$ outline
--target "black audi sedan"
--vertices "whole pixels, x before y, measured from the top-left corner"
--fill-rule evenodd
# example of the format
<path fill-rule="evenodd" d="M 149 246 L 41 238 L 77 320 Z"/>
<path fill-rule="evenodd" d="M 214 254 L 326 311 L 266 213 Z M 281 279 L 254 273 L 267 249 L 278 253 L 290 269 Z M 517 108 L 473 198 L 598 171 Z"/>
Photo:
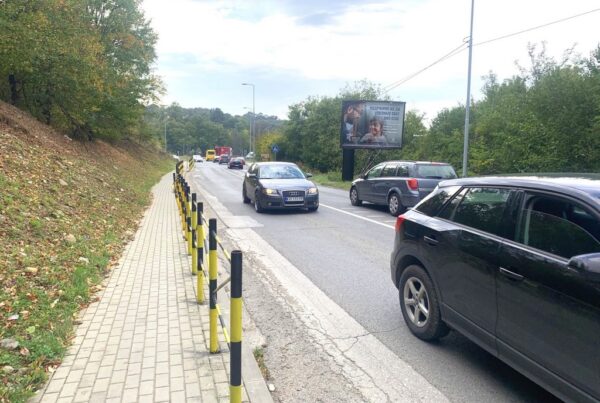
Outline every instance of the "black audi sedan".
<path fill-rule="evenodd" d="M 316 185 L 306 178 L 313 176 L 309 174 L 304 174 L 296 164 L 285 162 L 259 162 L 251 165 L 246 173 L 243 183 L 242 195 L 244 203 L 253 203 L 256 211 L 260 213 L 267 209 L 308 209 L 308 211 L 317 211 L 319 204 L 319 194 Z"/>
<path fill-rule="evenodd" d="M 561 176 L 467 178 L 441 182 L 431 194 L 412 209 L 397 218 L 394 249 L 391 255 L 391 278 L 398 290 L 401 312 L 410 331 L 422 340 L 432 340 L 445 336 L 451 328 L 457 331 L 565 401 L 600 402 L 600 176 L 570 174 Z"/>
<path fill-rule="evenodd" d="M 228 164 L 228 168 L 231 169 L 235 169 L 233 168 L 239 169 L 243 169 L 244 165 L 244 161 L 243 158 L 239 157 L 233 157 L 235 158 L 231 158 Z"/>

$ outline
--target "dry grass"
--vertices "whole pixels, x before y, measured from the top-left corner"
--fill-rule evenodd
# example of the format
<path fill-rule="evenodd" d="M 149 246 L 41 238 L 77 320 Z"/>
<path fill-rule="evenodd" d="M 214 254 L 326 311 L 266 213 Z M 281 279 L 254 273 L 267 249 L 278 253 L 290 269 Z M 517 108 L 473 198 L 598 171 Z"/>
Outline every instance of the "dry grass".
<path fill-rule="evenodd" d="M 0 102 L 0 245 L 0 339 L 14 339 L 20 343 L 15 350 L 0 349 L 0 401 L 25 401 L 60 362 L 73 334 L 74 319 L 80 309 L 90 303 L 110 265 L 117 260 L 127 240 L 134 234 L 141 216 L 149 202 L 149 190 L 158 179 L 172 168 L 172 161 L 150 148 L 129 142 L 114 146 L 101 142 L 83 143 L 73 141 L 32 119 L 26 113 Z"/>

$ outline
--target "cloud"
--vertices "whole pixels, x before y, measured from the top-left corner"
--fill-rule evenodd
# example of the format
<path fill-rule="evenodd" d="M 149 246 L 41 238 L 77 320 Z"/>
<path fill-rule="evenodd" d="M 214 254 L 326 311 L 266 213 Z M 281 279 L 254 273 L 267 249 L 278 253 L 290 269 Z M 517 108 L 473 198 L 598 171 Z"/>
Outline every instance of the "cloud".
<path fill-rule="evenodd" d="M 144 9 L 159 37 L 157 48 L 159 58 L 158 69 L 169 87 L 186 88 L 174 81 L 216 75 L 219 79 L 233 81 L 260 81 L 263 89 L 282 84 L 282 77 L 304 84 L 306 90 L 315 88 L 315 84 L 352 82 L 365 78 L 385 86 L 410 76 L 465 42 L 469 34 L 470 1 L 425 0 L 402 1 L 341 1 L 325 2 L 314 0 L 300 2 L 292 0 L 251 2 L 232 1 L 144 0 Z M 547 41 L 548 56 L 560 57 L 565 49 L 577 44 L 576 50 L 586 55 L 598 44 L 598 39 L 588 33 L 595 32 L 600 12 L 476 47 L 473 52 L 473 82 L 481 82 L 480 77 L 494 71 L 501 80 L 518 73 L 515 62 L 525 66 L 529 65 L 528 44 Z M 502 2 L 475 2 L 474 42 L 477 43 L 570 16 L 597 7 L 596 0 L 569 2 L 553 0 L 506 0 Z M 454 95 L 455 101 L 465 97 L 467 62 L 467 52 L 463 51 L 423 72 L 390 92 L 393 97 L 419 91 L 429 94 L 431 105 L 453 98 L 436 95 L 434 91 L 445 94 L 459 82 L 463 86 Z M 335 95 L 330 93 L 308 93 L 297 87 L 292 94 L 298 97 L 297 103 L 309 95 Z M 190 94 L 176 93 L 169 97 L 193 98 Z M 279 77 L 267 85 L 270 75 Z M 262 96 L 279 97 L 278 93 L 268 94 Z"/>

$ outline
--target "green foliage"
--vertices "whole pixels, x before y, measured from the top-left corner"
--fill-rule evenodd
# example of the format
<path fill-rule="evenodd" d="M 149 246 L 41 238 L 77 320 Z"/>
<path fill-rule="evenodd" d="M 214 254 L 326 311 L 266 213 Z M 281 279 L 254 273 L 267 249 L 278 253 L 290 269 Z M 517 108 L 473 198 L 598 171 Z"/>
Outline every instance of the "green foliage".
<path fill-rule="evenodd" d="M 149 72 L 156 56 L 154 50 L 156 37 L 141 13 L 139 0 L 119 0 L 108 2 L 101 0 L 46 0 L 25 2 L 11 1 L 3 3 L 0 15 L 0 30 L 2 34 L 0 41 L 0 98 L 25 109 L 41 120 L 76 137 L 87 139 L 93 136 L 109 139 L 118 139 L 128 136 L 140 136 L 140 125 L 144 109 L 141 103 L 154 99 L 161 83 Z"/>
<path fill-rule="evenodd" d="M 168 107 L 160 107 L 152 104 L 146 108 L 144 118 L 144 129 L 150 137 L 156 139 L 164 148 L 164 139 L 166 131 L 167 148 L 170 153 L 183 154 L 203 153 L 207 149 L 211 149 L 217 146 L 231 146 L 235 155 L 244 155 L 249 151 L 251 114 L 243 116 L 233 116 L 223 112 L 219 108 L 213 109 L 196 108 L 192 109 L 183 108 L 175 103 Z M 262 137 L 271 132 L 277 132 L 283 123 L 275 117 L 258 114 L 255 121 L 255 127 L 259 144 Z"/>
<path fill-rule="evenodd" d="M 522 68 L 520 74 L 499 83 L 494 74 L 489 75 L 483 88 L 483 99 L 472 103 L 470 116 L 469 175 L 527 172 L 575 172 L 600 170 L 600 46 L 587 59 L 573 58 L 568 50 L 560 63 L 546 56 L 543 48 L 537 53 L 535 47 L 530 47 L 531 65 L 529 69 Z M 341 151 L 338 138 L 341 99 L 381 99 L 379 89 L 365 81 L 347 87 L 340 96 L 335 98 L 310 98 L 289 108 L 289 120 L 284 131 L 287 156 L 292 160 L 300 161 L 322 172 L 339 172 L 341 168 Z M 404 144 L 401 150 L 383 151 L 355 150 L 355 174 L 379 162 L 391 159 L 431 160 L 450 162 L 460 173 L 463 158 L 465 106 L 459 105 L 442 110 L 432 121 L 429 128 L 425 127 L 423 116 L 409 110 L 405 117 Z"/>

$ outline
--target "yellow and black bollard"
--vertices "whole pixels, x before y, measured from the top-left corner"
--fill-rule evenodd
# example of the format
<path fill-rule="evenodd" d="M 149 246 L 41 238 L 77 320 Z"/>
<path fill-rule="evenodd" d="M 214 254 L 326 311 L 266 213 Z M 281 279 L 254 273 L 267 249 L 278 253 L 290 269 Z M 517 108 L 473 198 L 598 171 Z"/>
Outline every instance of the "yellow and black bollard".
<path fill-rule="evenodd" d="M 242 401 L 242 374 L 241 365 L 242 359 L 241 355 L 242 343 L 242 251 L 236 250 L 231 252 L 231 289 L 230 312 L 230 329 L 231 333 L 230 348 L 230 402 L 239 403 Z"/>
<path fill-rule="evenodd" d="M 205 300 L 204 291 L 204 273 L 203 269 L 204 265 L 204 242 L 205 240 L 203 220 L 202 218 L 203 214 L 203 203 L 198 201 L 197 206 L 196 238 L 197 246 L 196 250 L 197 258 L 197 302 L 202 304 Z"/>
<path fill-rule="evenodd" d="M 185 237 L 186 233 L 186 218 L 187 214 L 186 207 L 187 209 L 187 204 L 185 200 L 185 182 L 182 178 L 181 187 L 181 197 L 182 213 L 181 218 L 182 224 L 181 222 L 182 227 L 181 227 L 183 232 Z"/>
<path fill-rule="evenodd" d="M 218 333 L 217 322 L 218 318 L 217 303 L 217 294 L 216 290 L 217 286 L 218 264 L 217 255 L 217 223 L 216 219 L 209 219 L 209 290 L 210 312 L 209 318 L 210 334 L 210 353 L 218 353 L 220 350 L 218 342 Z"/>
<path fill-rule="evenodd" d="M 187 219 L 188 229 L 187 227 L 188 232 L 187 243 L 188 253 L 191 257 L 193 251 L 192 250 L 192 199 L 191 188 L 188 184 L 187 199 L 187 208 L 188 214 Z"/>
<path fill-rule="evenodd" d="M 192 203 L 191 226 L 192 258 L 192 263 L 191 272 L 193 276 L 197 274 L 198 261 L 197 246 L 197 229 L 196 225 L 197 221 L 197 207 L 195 201 L 197 195 L 193 192 L 192 197 L 193 202 Z"/>

